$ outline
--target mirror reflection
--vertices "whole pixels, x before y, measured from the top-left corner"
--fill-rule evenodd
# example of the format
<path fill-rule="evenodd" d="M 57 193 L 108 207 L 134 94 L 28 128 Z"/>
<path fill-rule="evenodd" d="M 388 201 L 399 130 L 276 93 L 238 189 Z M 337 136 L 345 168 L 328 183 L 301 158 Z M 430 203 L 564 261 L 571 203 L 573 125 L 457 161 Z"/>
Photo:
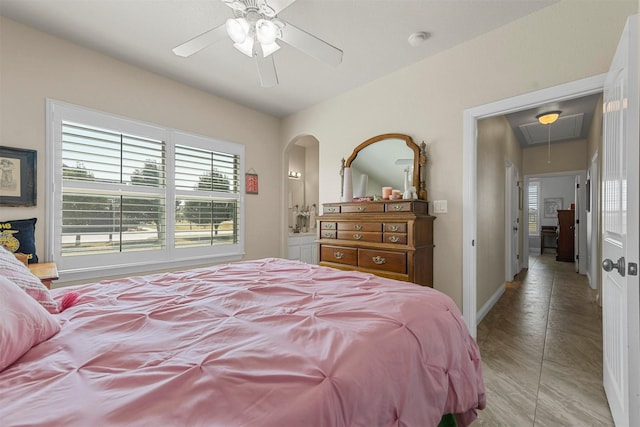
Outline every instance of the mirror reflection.
<path fill-rule="evenodd" d="M 378 141 L 361 149 L 351 164 L 352 178 L 354 190 L 354 197 L 362 197 L 381 194 L 381 187 L 388 186 L 404 192 L 405 176 L 408 180 L 409 186 L 413 186 L 414 158 L 414 152 L 406 144 L 404 140 L 393 138 Z"/>
<path fill-rule="evenodd" d="M 394 190 L 398 190 L 400 195 L 408 193 L 408 189 L 414 187 L 415 191 L 408 197 L 426 199 L 426 195 L 424 177 L 424 165 L 426 157 L 424 142 L 420 147 L 414 143 L 410 136 L 396 133 L 377 135 L 365 141 L 356 147 L 343 166 L 350 168 L 350 176 L 352 183 L 354 198 L 382 196 L 382 187 L 390 187 Z"/>

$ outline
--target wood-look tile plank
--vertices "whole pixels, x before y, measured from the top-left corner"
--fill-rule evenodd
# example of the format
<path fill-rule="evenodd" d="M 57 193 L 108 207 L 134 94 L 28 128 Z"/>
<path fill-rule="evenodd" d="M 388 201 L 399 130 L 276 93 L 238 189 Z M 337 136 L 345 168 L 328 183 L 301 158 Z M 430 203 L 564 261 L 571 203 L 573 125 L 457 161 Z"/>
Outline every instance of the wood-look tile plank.
<path fill-rule="evenodd" d="M 513 282 L 508 282 L 503 296 L 478 326 L 478 341 L 481 353 L 487 394 L 487 408 L 480 412 L 474 426 L 613 426 L 602 384 L 602 325 L 600 308 L 596 302 L 597 292 L 589 288 L 586 277 L 575 272 L 574 263 L 555 262 L 555 255 L 546 255 L 530 257 L 529 268 L 518 274 Z"/>
<path fill-rule="evenodd" d="M 605 427 L 614 425 L 606 400 L 602 383 L 602 375 L 592 375 L 579 368 L 557 364 L 551 361 L 545 361 L 543 365 L 535 417 L 535 426 L 592 426 Z"/>

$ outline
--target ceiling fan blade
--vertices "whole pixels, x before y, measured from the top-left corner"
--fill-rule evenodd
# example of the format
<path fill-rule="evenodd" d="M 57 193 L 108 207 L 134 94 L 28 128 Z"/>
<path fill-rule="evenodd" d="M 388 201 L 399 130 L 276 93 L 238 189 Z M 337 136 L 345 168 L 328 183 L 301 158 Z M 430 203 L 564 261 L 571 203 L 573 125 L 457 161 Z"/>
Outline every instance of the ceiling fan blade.
<path fill-rule="evenodd" d="M 180 45 L 172 49 L 175 54 L 182 57 L 187 57 L 224 38 L 227 37 L 227 32 L 224 24 L 203 33 Z"/>
<path fill-rule="evenodd" d="M 306 54 L 331 65 L 336 66 L 342 62 L 343 51 L 291 24 L 286 22 L 282 32 L 282 40 L 288 44 L 300 50 Z"/>
<path fill-rule="evenodd" d="M 278 85 L 278 79 L 274 62 L 273 55 L 269 55 L 268 57 L 264 58 L 262 57 L 261 53 L 255 56 L 259 76 L 262 87 L 273 87 Z"/>

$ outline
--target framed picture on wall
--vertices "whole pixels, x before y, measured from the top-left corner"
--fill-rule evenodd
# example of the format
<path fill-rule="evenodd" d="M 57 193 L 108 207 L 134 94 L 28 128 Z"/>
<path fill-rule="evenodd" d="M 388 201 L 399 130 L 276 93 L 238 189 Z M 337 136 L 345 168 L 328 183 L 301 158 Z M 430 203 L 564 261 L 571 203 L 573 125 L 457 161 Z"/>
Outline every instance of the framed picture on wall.
<path fill-rule="evenodd" d="M 544 218 L 557 218 L 557 211 L 562 209 L 563 203 L 563 198 L 544 198 Z"/>
<path fill-rule="evenodd" d="M 36 166 L 37 151 L 0 146 L 0 205 L 5 206 L 36 206 L 36 187 L 37 183 Z"/>
<path fill-rule="evenodd" d="M 254 169 L 250 169 L 245 175 L 245 190 L 246 194 L 258 194 L 258 176 Z"/>

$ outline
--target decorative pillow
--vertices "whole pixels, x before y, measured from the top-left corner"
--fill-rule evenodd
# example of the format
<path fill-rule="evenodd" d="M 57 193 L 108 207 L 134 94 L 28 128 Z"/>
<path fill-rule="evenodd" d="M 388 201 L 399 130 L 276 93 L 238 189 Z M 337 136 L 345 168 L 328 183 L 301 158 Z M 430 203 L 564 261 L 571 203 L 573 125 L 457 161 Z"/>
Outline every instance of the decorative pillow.
<path fill-rule="evenodd" d="M 48 290 L 35 275 L 32 274 L 28 267 L 18 260 L 11 252 L 0 246 L 0 276 L 4 276 L 24 290 L 28 294 L 32 297 L 51 313 L 59 313 L 58 303 L 53 300 Z"/>
<path fill-rule="evenodd" d="M 27 255 L 29 263 L 38 263 L 38 258 L 36 254 L 35 239 L 35 226 L 37 219 L 33 218 L 31 219 L 17 220 L 0 222 L 0 246 L 3 246 L 13 253 L 23 253 Z"/>
<path fill-rule="evenodd" d="M 56 319 L 17 286 L 6 278 L 0 276 L 0 343 L 2 343 L 2 351 L 0 351 L 0 371 L 4 370 L 34 346 L 50 338 L 60 330 L 60 326 Z"/>

